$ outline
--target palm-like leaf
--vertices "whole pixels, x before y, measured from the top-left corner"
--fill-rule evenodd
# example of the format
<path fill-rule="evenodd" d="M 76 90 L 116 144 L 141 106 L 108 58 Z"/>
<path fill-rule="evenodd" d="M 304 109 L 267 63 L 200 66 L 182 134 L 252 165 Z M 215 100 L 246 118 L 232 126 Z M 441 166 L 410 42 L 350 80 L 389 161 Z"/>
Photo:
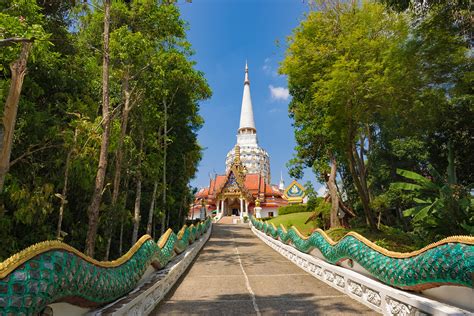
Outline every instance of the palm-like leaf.
<path fill-rule="evenodd" d="M 409 191 L 418 191 L 422 190 L 423 187 L 417 184 L 407 183 L 401 182 L 391 183 L 391 187 L 395 189 L 399 189 Z"/>
<path fill-rule="evenodd" d="M 423 207 L 415 214 L 413 218 L 413 221 L 420 221 L 426 218 L 426 217 L 429 213 L 429 211 L 433 208 L 434 202 L 433 204 Z"/>
<path fill-rule="evenodd" d="M 465 231 L 471 232 L 474 226 L 467 223 L 472 223 L 474 218 L 474 198 L 471 192 L 474 185 L 463 186 L 458 184 L 452 157 L 449 158 L 448 163 L 447 177 L 438 173 L 431 165 L 427 166 L 433 181 L 413 171 L 398 169 L 396 173 L 412 182 L 404 182 L 392 183 L 391 187 L 412 192 L 415 196 L 413 200 L 416 204 L 414 207 L 404 210 L 403 215 L 407 217 L 412 217 L 412 221 L 427 229 L 439 229 L 440 225 L 447 231 L 455 230 L 459 231 L 460 226 Z"/>
<path fill-rule="evenodd" d="M 396 170 L 397 174 L 398 174 L 408 179 L 414 180 L 416 182 L 422 184 L 424 184 L 430 181 L 423 176 L 415 172 L 414 172 L 407 170 L 402 169 L 398 169 Z"/>
<path fill-rule="evenodd" d="M 431 181 L 425 177 L 415 172 L 407 170 L 401 169 L 397 169 L 397 174 L 398 174 L 410 180 L 413 180 L 416 184 L 420 186 L 419 190 L 438 190 L 439 186 Z M 401 188 L 402 189 L 408 190 L 412 190 L 413 189 L 409 189 Z"/>

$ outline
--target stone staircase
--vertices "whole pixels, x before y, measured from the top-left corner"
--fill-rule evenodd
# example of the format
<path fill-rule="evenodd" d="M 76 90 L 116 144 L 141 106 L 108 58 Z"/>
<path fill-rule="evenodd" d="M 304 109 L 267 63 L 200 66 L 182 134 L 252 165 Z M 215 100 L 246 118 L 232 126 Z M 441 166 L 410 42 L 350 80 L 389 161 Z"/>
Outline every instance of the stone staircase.
<path fill-rule="evenodd" d="M 227 224 L 225 225 L 234 224 L 241 224 L 242 222 L 241 218 L 238 216 L 223 216 L 218 222 L 218 224 Z"/>

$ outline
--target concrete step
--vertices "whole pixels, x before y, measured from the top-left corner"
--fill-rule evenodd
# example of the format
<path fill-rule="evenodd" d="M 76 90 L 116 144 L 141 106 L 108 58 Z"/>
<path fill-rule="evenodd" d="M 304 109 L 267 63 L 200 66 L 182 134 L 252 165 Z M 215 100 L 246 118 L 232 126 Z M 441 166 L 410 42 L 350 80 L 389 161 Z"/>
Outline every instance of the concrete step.
<path fill-rule="evenodd" d="M 224 216 L 217 222 L 220 224 L 239 224 L 243 222 L 239 216 Z"/>

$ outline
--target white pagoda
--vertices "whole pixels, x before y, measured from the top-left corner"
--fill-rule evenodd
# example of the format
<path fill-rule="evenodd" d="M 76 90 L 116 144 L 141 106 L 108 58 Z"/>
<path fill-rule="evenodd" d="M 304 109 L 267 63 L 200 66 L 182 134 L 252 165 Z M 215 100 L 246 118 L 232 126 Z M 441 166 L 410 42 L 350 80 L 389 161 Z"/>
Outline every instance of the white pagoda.
<path fill-rule="evenodd" d="M 245 71 L 245 75 L 243 95 L 241 109 L 240 123 L 237 135 L 237 144 L 240 148 L 240 158 L 241 162 L 249 174 L 260 174 L 263 178 L 265 183 L 269 184 L 271 183 L 270 160 L 268 153 L 258 145 L 257 132 L 255 125 L 250 89 L 250 84 L 248 72 L 248 66 L 246 62 Z M 226 157 L 226 172 L 228 172 L 235 158 L 235 145 L 228 153 Z"/>

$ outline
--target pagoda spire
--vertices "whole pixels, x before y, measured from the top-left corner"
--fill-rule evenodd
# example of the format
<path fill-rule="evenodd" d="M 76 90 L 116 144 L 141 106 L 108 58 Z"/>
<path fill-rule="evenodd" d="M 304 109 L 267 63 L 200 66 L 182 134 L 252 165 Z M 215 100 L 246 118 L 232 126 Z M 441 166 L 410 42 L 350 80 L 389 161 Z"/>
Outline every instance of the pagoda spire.
<path fill-rule="evenodd" d="M 252 103 L 250 92 L 250 82 L 248 72 L 248 65 L 246 61 L 245 72 L 244 89 L 243 94 L 241 110 L 240 123 L 238 132 L 239 134 L 243 133 L 247 133 L 256 134 L 256 129 L 254 119 Z"/>
<path fill-rule="evenodd" d="M 282 172 L 281 170 L 281 175 L 279 185 L 279 189 L 280 191 L 284 191 L 285 189 L 285 185 Z"/>
<path fill-rule="evenodd" d="M 248 73 L 248 64 L 246 59 L 245 72 L 245 76 L 244 85 L 246 84 L 250 85 L 250 83 Z"/>

